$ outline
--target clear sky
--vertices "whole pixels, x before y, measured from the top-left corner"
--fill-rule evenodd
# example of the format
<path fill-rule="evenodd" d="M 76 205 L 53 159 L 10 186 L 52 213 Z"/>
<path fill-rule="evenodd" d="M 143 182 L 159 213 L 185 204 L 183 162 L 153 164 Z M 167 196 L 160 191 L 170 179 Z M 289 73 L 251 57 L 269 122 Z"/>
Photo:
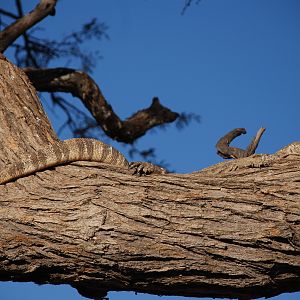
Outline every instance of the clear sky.
<path fill-rule="evenodd" d="M 158 96 L 164 105 L 178 112 L 192 112 L 201 115 L 201 123 L 193 123 L 182 131 L 178 131 L 174 125 L 167 126 L 166 130 L 151 132 L 137 142 L 139 149 L 156 148 L 158 160 L 165 160 L 177 172 L 191 172 L 223 160 L 216 155 L 215 144 L 220 137 L 233 128 L 244 127 L 248 130 L 248 134 L 237 139 L 235 145 L 243 148 L 262 125 L 267 129 L 256 152 L 263 153 L 272 153 L 284 146 L 299 139 L 300 135 L 299 101 L 300 95 L 300 0 L 203 0 L 197 5 L 191 6 L 182 17 L 183 0 L 112 0 L 108 1 L 92 0 L 79 1 L 62 0 L 58 3 L 56 16 L 47 18 L 40 25 L 46 28 L 42 35 L 54 38 L 80 28 L 81 24 L 95 17 L 109 25 L 108 32 L 110 39 L 88 45 L 99 50 L 103 57 L 98 63 L 92 75 L 113 108 L 122 118 L 126 118 L 136 111 L 149 106 L 153 96 Z M 62 286 L 38 286 L 31 284 L 22 284 L 0 283 L 0 299 L 19 300 L 53 299 L 64 300 L 82 299 L 73 288 Z M 137 295 L 126 293 L 110 293 L 110 299 L 147 299 L 184 299 L 181 297 L 164 297 Z M 46 108 L 56 129 L 62 124 L 61 115 L 55 116 Z M 300 293 L 279 296 L 273 299 L 300 299 Z M 38 1 L 26 0 L 27 11 L 32 9 Z M 2 1 L 1 7 L 9 7 L 15 1 Z M 60 137 L 64 139 L 71 137 L 70 132 L 64 131 Z M 125 154 L 127 149 L 120 145 L 113 144 Z M 64 63 L 60 61 L 51 65 L 59 67 Z M 77 99 L 70 97 L 74 102 L 79 103 Z"/>

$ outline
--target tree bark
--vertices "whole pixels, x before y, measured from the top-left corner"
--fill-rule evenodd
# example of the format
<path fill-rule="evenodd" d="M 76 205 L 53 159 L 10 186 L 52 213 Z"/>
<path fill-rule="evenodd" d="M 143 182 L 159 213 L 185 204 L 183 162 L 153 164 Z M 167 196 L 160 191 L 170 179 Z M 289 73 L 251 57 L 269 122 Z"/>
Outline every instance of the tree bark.
<path fill-rule="evenodd" d="M 295 143 L 273 155 L 258 155 L 222 163 L 192 174 L 172 174 L 143 177 L 132 176 L 128 170 L 94 163 L 80 162 L 58 167 L 34 174 L 0 186 L 0 280 L 27 281 L 58 284 L 67 283 L 76 286 L 107 290 L 126 290 L 164 295 L 178 295 L 200 297 L 255 298 L 300 290 L 300 143 Z M 12 160 L 21 159 L 23 155 L 57 139 L 43 111 L 35 92 L 24 73 L 0 56 L 1 88 L 1 137 L 1 168 L 5 168 Z"/>
<path fill-rule="evenodd" d="M 48 144 L 52 143 L 58 139 L 43 109 L 35 90 L 24 73 L 11 63 L 0 53 L 0 143 L 0 170 L 6 167 L 10 164 L 33 152 L 34 152 Z"/>

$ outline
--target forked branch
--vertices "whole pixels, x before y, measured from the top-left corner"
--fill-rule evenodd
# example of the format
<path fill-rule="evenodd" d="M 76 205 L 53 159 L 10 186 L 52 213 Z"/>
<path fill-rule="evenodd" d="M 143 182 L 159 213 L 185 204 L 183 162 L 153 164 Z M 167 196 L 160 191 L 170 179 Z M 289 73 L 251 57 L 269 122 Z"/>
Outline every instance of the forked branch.
<path fill-rule="evenodd" d="M 226 159 L 235 158 L 240 158 L 247 157 L 253 154 L 254 154 L 259 142 L 261 137 L 265 130 L 265 128 L 260 128 L 257 133 L 256 135 L 248 146 L 246 150 L 240 149 L 242 148 L 230 147 L 229 145 L 232 141 L 235 138 L 241 135 L 242 134 L 246 134 L 246 129 L 244 128 L 236 128 L 228 133 L 219 140 L 216 145 L 217 151 L 218 149 L 217 154 Z"/>
<path fill-rule="evenodd" d="M 78 97 L 92 114 L 107 136 L 120 142 L 131 143 L 138 138 L 144 135 L 146 131 L 156 126 L 175 121 L 180 115 L 161 105 L 158 98 L 154 97 L 150 107 L 137 112 L 124 121 L 119 118 L 108 103 L 95 81 L 87 74 L 83 72 L 68 68 L 39 69 L 29 68 L 25 68 L 24 70 L 36 89 L 39 91 L 50 92 L 62 92 L 71 93 L 73 96 Z"/>

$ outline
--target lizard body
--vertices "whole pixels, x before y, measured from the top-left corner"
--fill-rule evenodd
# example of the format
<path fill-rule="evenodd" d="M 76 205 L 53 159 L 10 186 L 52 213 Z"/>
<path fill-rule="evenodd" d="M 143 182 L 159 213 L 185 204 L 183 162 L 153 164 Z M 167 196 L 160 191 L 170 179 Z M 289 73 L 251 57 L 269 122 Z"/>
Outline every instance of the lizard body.
<path fill-rule="evenodd" d="M 56 142 L 45 147 L 31 154 L 21 161 L 13 164 L 3 171 L 1 171 L 0 178 L 0 185 L 17 179 L 46 169 L 52 167 L 76 161 L 91 161 L 109 164 L 129 169 L 129 163 L 119 151 L 112 147 L 100 141 L 94 139 L 80 138 L 75 138 L 69 140 Z"/>
<path fill-rule="evenodd" d="M 12 164 L 6 169 L 0 173 L 0 184 L 4 184 L 11 181 L 21 178 L 52 167 L 77 161 L 88 161 L 104 163 L 128 169 L 132 169 L 132 174 L 140 175 L 159 174 L 165 174 L 168 172 L 163 168 L 148 162 L 135 162 L 129 163 L 121 153 L 113 147 L 95 139 L 81 138 L 75 138 L 64 141 L 58 141 L 32 153 L 20 161 Z"/>

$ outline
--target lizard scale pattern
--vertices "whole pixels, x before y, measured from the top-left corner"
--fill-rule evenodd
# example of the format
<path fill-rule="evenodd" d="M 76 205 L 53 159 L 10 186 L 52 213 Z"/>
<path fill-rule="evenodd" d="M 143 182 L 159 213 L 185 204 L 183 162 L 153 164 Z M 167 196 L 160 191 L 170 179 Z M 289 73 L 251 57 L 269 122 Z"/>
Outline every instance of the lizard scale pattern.
<path fill-rule="evenodd" d="M 25 159 L 20 162 L 13 164 L 5 170 L 1 172 L 0 179 L 0 184 L 3 184 L 45 169 L 67 163 L 78 161 L 91 161 L 109 164 L 125 168 L 129 168 L 129 163 L 121 153 L 112 147 L 100 141 L 93 139 L 80 138 L 70 139 L 71 140 L 62 141 L 49 145 L 35 153 L 33 153 Z"/>

